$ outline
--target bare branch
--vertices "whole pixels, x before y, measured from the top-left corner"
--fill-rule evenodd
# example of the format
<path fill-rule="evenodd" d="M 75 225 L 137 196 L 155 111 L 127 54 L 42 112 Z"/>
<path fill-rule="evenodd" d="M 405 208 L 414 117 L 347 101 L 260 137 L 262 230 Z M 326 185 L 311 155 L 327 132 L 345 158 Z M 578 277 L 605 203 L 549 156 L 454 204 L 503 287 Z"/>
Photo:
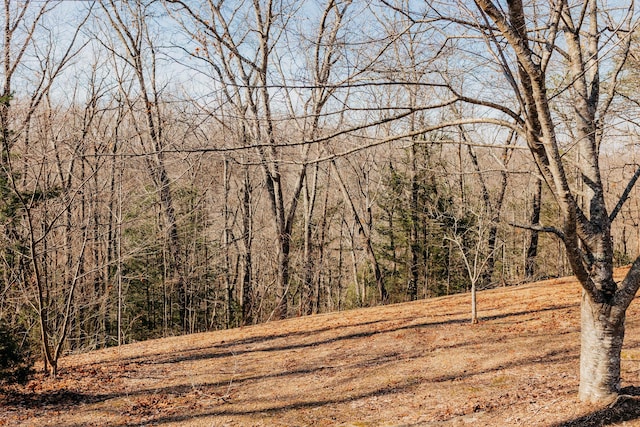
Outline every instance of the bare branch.
<path fill-rule="evenodd" d="M 533 225 L 525 225 L 512 222 L 507 223 L 514 227 L 527 230 L 548 233 L 555 234 L 559 238 L 564 241 L 565 236 L 563 232 L 556 228 L 551 226 Z"/>
<path fill-rule="evenodd" d="M 640 176 L 640 165 L 628 183 L 625 189 L 619 199 L 615 207 L 609 216 L 609 221 L 613 222 L 624 205 L 624 204 L 629 197 L 629 195 L 635 185 L 637 181 Z"/>

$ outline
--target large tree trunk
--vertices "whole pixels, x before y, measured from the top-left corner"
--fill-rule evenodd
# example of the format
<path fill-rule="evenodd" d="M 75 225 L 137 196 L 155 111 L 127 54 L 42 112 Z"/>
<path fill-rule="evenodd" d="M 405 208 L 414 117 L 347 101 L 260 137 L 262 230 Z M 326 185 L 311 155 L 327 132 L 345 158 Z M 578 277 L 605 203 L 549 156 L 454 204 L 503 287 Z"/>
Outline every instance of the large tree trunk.
<path fill-rule="evenodd" d="M 616 397 L 620 389 L 620 373 L 621 351 L 624 337 L 625 327 L 624 310 L 622 316 L 612 314 L 611 305 L 595 303 L 588 293 L 583 292 L 581 311 L 581 340 L 579 396 L 582 401 L 594 402 L 612 400 Z"/>

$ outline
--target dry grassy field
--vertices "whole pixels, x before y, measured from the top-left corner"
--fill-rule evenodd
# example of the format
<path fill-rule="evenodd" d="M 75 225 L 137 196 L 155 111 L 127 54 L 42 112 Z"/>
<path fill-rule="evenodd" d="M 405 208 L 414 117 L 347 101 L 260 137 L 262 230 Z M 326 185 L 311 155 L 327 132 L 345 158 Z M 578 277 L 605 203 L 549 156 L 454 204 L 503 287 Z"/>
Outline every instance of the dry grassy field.
<path fill-rule="evenodd" d="M 58 380 L 39 378 L 0 397 L 0 426 L 415 426 L 565 426 L 640 425 L 640 403 L 632 396 L 603 409 L 578 402 L 579 311 L 580 287 L 570 278 L 480 292 L 478 296 L 480 324 L 469 324 L 469 295 L 459 295 L 402 304 L 307 317 L 224 331 L 150 341 L 63 358 Z M 640 378 L 640 301 L 635 301 L 630 310 L 622 366 L 623 387 L 629 395 L 639 394 Z"/>

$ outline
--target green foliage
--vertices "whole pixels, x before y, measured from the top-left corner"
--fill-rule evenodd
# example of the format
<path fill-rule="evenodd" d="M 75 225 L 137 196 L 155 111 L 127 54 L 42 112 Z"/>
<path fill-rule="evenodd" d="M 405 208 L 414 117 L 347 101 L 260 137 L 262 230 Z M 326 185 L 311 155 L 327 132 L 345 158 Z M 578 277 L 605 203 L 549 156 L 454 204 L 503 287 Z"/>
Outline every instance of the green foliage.
<path fill-rule="evenodd" d="M 407 149 L 407 161 L 403 162 L 390 163 L 387 170 L 386 187 L 378 203 L 382 213 L 379 219 L 377 230 L 383 239 L 379 249 L 385 265 L 387 284 L 393 300 L 403 300 L 402 295 L 408 295 L 411 299 L 411 293 L 429 296 L 437 296 L 464 291 L 468 282 L 457 248 L 452 248 L 447 239 L 451 235 L 472 236 L 467 231 L 473 224 L 473 218 L 460 214 L 454 205 L 454 199 L 447 183 L 441 180 L 435 172 L 439 165 L 432 159 L 429 145 L 416 145 L 412 154 Z M 413 157 L 414 166 L 410 159 L 410 153 Z M 469 246 L 474 242 L 465 241 Z"/>
<path fill-rule="evenodd" d="M 618 250 L 614 250 L 614 264 L 616 267 L 627 266 L 625 265 L 630 265 L 633 261 L 632 257 L 630 255 L 623 251 Z"/>
<path fill-rule="evenodd" d="M 124 258 L 122 266 L 123 286 L 122 326 L 125 342 L 139 341 L 168 335 L 222 328 L 241 324 L 241 308 L 235 300 L 228 302 L 225 285 L 220 242 L 206 232 L 207 223 L 206 213 L 202 208 L 203 191 L 193 187 L 176 187 L 173 192 L 181 251 L 180 274 L 178 275 L 172 262 L 163 224 L 158 215 L 159 201 L 150 195 L 140 199 L 125 210 L 126 226 L 123 230 L 123 252 L 128 255 Z M 113 326 L 117 325 L 115 309 L 111 314 Z M 117 330 L 110 332 L 115 335 Z"/>
<path fill-rule="evenodd" d="M 233 298 L 229 304 L 231 309 L 229 314 L 230 316 L 227 327 L 229 328 L 238 327 L 242 325 L 243 318 L 242 317 L 242 307 L 240 303 L 237 299 Z"/>
<path fill-rule="evenodd" d="M 0 385 L 7 385 L 17 383 L 23 384 L 28 380 L 33 371 L 33 360 L 24 340 L 20 340 L 19 336 L 24 334 L 15 329 L 11 328 L 4 322 L 0 320 Z"/>

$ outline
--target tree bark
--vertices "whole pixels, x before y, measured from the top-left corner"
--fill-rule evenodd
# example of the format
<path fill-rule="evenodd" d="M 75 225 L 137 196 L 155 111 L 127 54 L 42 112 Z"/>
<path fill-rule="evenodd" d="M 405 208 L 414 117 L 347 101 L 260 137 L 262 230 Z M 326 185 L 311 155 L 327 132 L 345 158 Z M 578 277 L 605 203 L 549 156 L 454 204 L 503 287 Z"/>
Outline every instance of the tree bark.
<path fill-rule="evenodd" d="M 612 400 L 617 396 L 620 390 L 620 375 L 621 353 L 625 329 L 625 317 L 623 312 L 622 316 L 617 316 L 612 312 L 611 307 L 606 304 L 594 302 L 587 292 L 583 292 L 581 308 L 581 340 L 579 397 L 582 401 L 593 402 Z"/>
<path fill-rule="evenodd" d="M 409 237 L 409 243 L 411 254 L 411 260 L 408 291 L 409 299 L 412 301 L 417 300 L 418 296 L 419 266 L 420 257 L 419 230 L 418 222 L 419 222 L 418 208 L 419 194 L 420 189 L 418 181 L 418 174 L 416 156 L 416 142 L 412 141 L 410 152 L 410 180 L 411 190 L 410 211 L 411 221 Z M 427 262 L 426 258 L 422 261 Z M 426 243 L 422 242 L 423 246 Z"/>
<path fill-rule="evenodd" d="M 313 292 L 314 286 L 313 282 L 314 278 L 315 263 L 313 242 L 312 237 L 314 225 L 312 219 L 315 206 L 317 186 L 318 168 L 317 163 L 313 169 L 312 179 L 308 179 L 303 191 L 304 210 L 303 211 L 304 220 L 303 235 L 303 257 L 304 261 L 303 274 L 303 287 L 300 298 L 300 315 L 310 315 L 313 310 Z"/>
<path fill-rule="evenodd" d="M 253 242 L 253 217 L 252 194 L 253 189 L 251 184 L 248 167 L 244 167 L 244 181 L 242 189 L 242 237 L 244 256 L 242 283 L 242 320 L 243 324 L 249 324 L 253 323 L 253 309 L 254 301 L 253 297 L 254 291 L 252 286 L 253 282 L 252 272 L 253 272 L 252 248 Z"/>
<path fill-rule="evenodd" d="M 526 280 L 531 280 L 534 278 L 536 267 L 535 261 L 537 256 L 539 237 L 539 231 L 531 229 L 529 243 L 527 249 L 525 261 L 525 276 Z M 530 219 L 530 223 L 535 226 L 539 225 L 541 209 L 542 183 L 542 179 L 536 179 L 536 190 L 533 196 L 532 205 L 532 211 Z"/>
<path fill-rule="evenodd" d="M 618 393 L 620 377 L 620 357 L 624 333 L 624 315 L 640 285 L 640 258 L 636 260 L 622 283 L 618 284 L 613 280 L 613 252 L 611 226 L 612 218 L 607 212 L 599 165 L 599 140 L 602 118 L 607 109 L 598 111 L 600 80 L 598 57 L 599 35 L 597 21 L 599 5 L 594 1 L 585 2 L 583 11 L 589 17 L 574 20 L 571 15 L 573 10 L 566 0 L 559 2 L 552 34 L 561 28 L 566 45 L 568 69 L 571 79 L 576 135 L 576 143 L 585 159 L 579 166 L 582 178 L 589 189 L 586 195 L 589 199 L 588 212 L 580 206 L 569 182 L 556 135 L 556 128 L 546 84 L 545 65 L 553 50 L 546 48 L 540 61 L 531 49 L 524 6 L 521 0 L 509 0 L 507 16 L 492 0 L 477 0 L 476 4 L 494 23 L 511 47 L 517 59 L 522 109 L 525 113 L 527 143 L 541 174 L 554 195 L 561 214 L 561 228 L 553 231 L 562 239 L 571 268 L 583 287 L 581 373 L 579 396 L 582 401 L 605 402 Z M 613 87 L 617 84 L 614 74 Z"/>
<path fill-rule="evenodd" d="M 471 285 L 471 323 L 473 324 L 477 324 L 478 322 L 477 307 L 477 288 L 476 283 L 474 280 Z"/>

